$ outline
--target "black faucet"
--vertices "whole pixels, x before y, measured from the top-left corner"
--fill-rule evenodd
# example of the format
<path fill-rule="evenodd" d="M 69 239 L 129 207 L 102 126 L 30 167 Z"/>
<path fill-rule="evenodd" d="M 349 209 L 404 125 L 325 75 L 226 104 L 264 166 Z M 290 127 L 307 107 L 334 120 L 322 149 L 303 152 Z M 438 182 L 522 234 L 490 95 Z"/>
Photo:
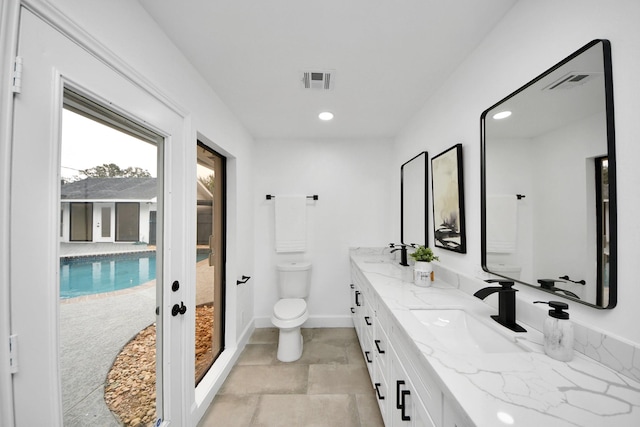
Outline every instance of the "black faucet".
<path fill-rule="evenodd" d="M 389 246 L 390 248 L 396 248 L 390 251 L 390 253 L 392 253 L 397 251 L 401 251 L 401 258 L 400 265 L 404 266 L 408 266 L 408 258 L 407 247 L 414 247 L 414 244 L 409 244 L 409 245 L 402 243 L 398 244 L 390 243 Z M 394 247 L 397 245 L 401 246 L 398 248 Z"/>
<path fill-rule="evenodd" d="M 565 282 L 561 280 L 545 279 L 539 279 L 537 283 L 540 283 L 542 289 L 550 290 L 550 291 L 558 293 L 563 293 L 576 299 L 580 299 L 578 295 L 570 291 L 556 287 L 555 284 L 556 282 L 561 283 Z M 567 278 L 568 280 L 568 276 L 562 277 L 562 279 Z M 573 283 L 579 283 L 578 281 Z"/>
<path fill-rule="evenodd" d="M 510 281 L 505 281 L 498 279 L 489 279 L 485 281 L 491 283 L 497 282 L 502 286 L 498 287 L 493 286 L 481 289 L 473 295 L 481 299 L 485 299 L 490 294 L 497 292 L 499 293 L 499 314 L 490 316 L 496 321 L 502 325 L 516 332 L 526 332 L 526 329 L 516 323 L 516 301 L 515 294 L 517 290 L 513 288 L 514 282 Z"/>

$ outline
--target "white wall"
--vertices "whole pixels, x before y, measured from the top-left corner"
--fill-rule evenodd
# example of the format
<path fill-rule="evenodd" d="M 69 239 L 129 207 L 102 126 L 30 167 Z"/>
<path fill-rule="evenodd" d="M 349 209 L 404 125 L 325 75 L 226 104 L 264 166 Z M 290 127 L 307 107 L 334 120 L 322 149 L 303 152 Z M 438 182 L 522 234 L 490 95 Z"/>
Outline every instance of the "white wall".
<path fill-rule="evenodd" d="M 640 2 L 633 0 L 602 1 L 598 0 L 539 0 L 518 2 L 490 34 L 450 77 L 398 137 L 395 164 L 396 169 L 412 153 L 426 148 L 433 157 L 457 142 L 464 143 L 464 162 L 468 253 L 463 255 L 441 250 L 436 251 L 443 263 L 473 276 L 480 268 L 480 114 L 487 108 L 593 39 L 604 38 L 611 40 L 612 47 L 618 177 L 618 289 L 618 306 L 612 310 L 598 310 L 578 304 L 571 304 L 572 319 L 621 338 L 640 344 L 640 330 L 629 325 L 637 325 L 640 318 L 637 307 L 640 302 L 637 261 L 640 257 L 640 224 L 636 219 L 640 204 L 640 170 L 638 166 L 640 147 L 637 140 L 640 130 L 640 122 L 637 118 L 640 111 L 640 80 L 636 77 L 640 66 Z M 538 292 L 520 288 L 522 297 Z"/>
<path fill-rule="evenodd" d="M 276 264 L 283 261 L 304 259 L 312 262 L 312 282 L 308 306 L 311 318 L 306 326 L 351 326 L 349 289 L 350 271 L 348 252 L 350 246 L 377 246 L 399 240 L 397 234 L 391 234 L 390 210 L 399 209 L 398 200 L 391 198 L 392 175 L 401 173 L 399 168 L 391 168 L 392 144 L 390 140 L 332 140 L 257 140 L 254 154 L 255 176 L 255 262 L 255 313 L 258 327 L 270 326 L 270 317 L 277 298 L 276 277 Z M 307 204 L 307 251 L 302 254 L 276 254 L 274 236 L 274 200 L 266 201 L 266 194 L 279 195 L 303 194 L 319 196 L 319 200 Z"/>

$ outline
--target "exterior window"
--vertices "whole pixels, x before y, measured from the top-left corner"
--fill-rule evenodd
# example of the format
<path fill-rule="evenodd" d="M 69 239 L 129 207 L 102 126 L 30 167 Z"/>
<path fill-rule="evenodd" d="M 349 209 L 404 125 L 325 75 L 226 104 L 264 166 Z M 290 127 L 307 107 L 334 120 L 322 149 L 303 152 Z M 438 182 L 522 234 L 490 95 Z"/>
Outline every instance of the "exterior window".
<path fill-rule="evenodd" d="M 139 213 L 140 215 L 139 203 L 131 203 L 126 202 L 122 203 L 116 203 L 116 241 L 120 241 L 135 242 L 139 241 Z"/>
<path fill-rule="evenodd" d="M 92 233 L 93 225 L 93 203 L 83 203 L 70 203 L 70 241 L 92 241 L 93 237 Z"/>

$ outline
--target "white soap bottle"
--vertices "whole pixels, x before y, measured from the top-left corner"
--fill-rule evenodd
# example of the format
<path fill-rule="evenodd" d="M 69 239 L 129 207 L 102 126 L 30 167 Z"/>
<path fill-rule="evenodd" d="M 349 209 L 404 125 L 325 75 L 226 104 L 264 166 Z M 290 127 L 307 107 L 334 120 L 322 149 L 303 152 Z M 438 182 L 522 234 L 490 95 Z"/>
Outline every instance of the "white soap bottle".
<path fill-rule="evenodd" d="M 548 312 L 550 316 L 546 318 L 543 325 L 544 343 L 544 350 L 547 355 L 559 361 L 570 361 L 573 357 L 574 333 L 573 325 L 569 318 L 569 314 L 563 310 L 568 310 L 568 304 L 563 302 L 555 301 L 543 302 L 545 301 L 537 301 L 534 303 L 543 303 L 548 304 L 552 309 Z"/>

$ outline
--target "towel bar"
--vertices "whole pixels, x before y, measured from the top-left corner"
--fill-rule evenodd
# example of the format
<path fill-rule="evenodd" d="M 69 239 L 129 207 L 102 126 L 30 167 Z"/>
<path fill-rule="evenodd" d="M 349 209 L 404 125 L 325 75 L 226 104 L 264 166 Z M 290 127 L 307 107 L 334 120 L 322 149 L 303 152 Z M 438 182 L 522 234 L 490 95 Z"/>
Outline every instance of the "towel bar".
<path fill-rule="evenodd" d="M 319 196 L 317 195 L 310 195 L 305 197 L 309 199 L 318 200 L 319 198 Z M 268 194 L 266 196 L 266 200 L 270 200 L 276 197 L 276 196 Z"/>

